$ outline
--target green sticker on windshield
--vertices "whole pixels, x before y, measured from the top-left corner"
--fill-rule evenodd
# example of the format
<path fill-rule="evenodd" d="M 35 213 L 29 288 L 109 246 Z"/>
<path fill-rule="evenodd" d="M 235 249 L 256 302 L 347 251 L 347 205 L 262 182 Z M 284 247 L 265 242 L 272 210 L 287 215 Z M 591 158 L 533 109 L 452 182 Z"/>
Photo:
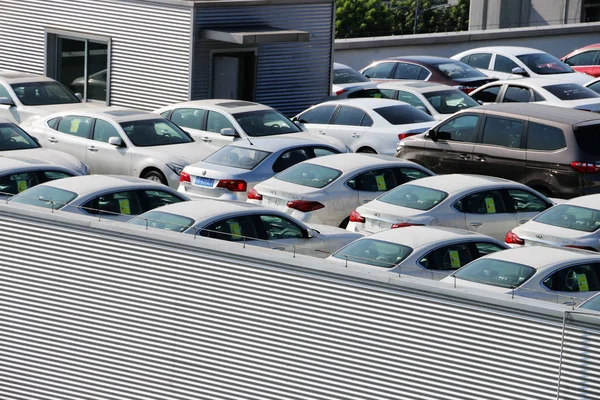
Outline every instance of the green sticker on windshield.
<path fill-rule="evenodd" d="M 387 189 L 387 188 L 384 177 L 383 175 L 377 175 L 376 177 L 375 175 L 378 190 L 381 191 L 386 191 Z"/>
<path fill-rule="evenodd" d="M 130 215 L 131 213 L 130 207 L 130 203 L 128 199 L 119 199 L 119 204 L 120 212 L 121 214 Z"/>
<path fill-rule="evenodd" d="M 241 228 L 238 222 L 228 222 L 230 229 L 232 235 L 231 236 L 232 240 L 238 240 L 242 238 L 241 233 Z"/>
<path fill-rule="evenodd" d="M 492 214 L 496 213 L 495 203 L 493 198 L 489 197 L 487 198 L 485 198 L 486 211 L 488 214 Z"/>
<path fill-rule="evenodd" d="M 17 188 L 19 193 L 24 191 L 28 189 L 27 181 L 25 180 L 17 180 Z"/>
<path fill-rule="evenodd" d="M 461 264 L 460 261 L 459 252 L 456 250 L 449 250 L 449 254 L 452 268 L 460 268 Z"/>
<path fill-rule="evenodd" d="M 581 292 L 584 292 L 589 291 L 589 288 L 586 274 L 575 274 L 577 275 L 577 279 L 580 293 Z"/>

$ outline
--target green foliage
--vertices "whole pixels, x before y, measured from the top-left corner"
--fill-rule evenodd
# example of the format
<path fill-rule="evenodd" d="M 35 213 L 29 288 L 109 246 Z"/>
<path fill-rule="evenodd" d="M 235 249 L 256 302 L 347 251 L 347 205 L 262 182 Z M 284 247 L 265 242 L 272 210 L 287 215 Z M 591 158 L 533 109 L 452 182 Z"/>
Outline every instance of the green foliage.
<path fill-rule="evenodd" d="M 463 31 L 468 29 L 468 21 L 470 0 L 459 0 L 456 6 L 445 6 L 446 0 L 393 0 L 386 2 L 379 0 L 338 0 L 336 18 L 336 38 L 413 34 L 414 29 L 415 15 L 415 9 L 417 2 L 419 7 L 416 33 L 445 32 Z"/>

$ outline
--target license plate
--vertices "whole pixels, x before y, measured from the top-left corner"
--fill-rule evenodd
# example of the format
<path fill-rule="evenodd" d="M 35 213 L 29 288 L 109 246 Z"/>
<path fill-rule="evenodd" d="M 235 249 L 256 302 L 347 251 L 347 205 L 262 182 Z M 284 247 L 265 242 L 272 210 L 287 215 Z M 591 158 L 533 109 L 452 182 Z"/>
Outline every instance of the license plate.
<path fill-rule="evenodd" d="M 207 178 L 201 177 L 196 177 L 195 181 L 195 185 L 201 186 L 204 187 L 212 187 L 214 183 L 214 179 Z"/>
<path fill-rule="evenodd" d="M 370 227 L 373 228 L 377 228 L 379 229 L 383 227 L 385 223 L 383 221 L 371 219 L 370 218 L 369 223 Z"/>
<path fill-rule="evenodd" d="M 280 206 L 284 204 L 287 204 L 287 201 L 283 199 L 280 199 L 272 197 L 268 197 L 267 200 L 267 204 L 270 205 L 276 206 Z"/>
<path fill-rule="evenodd" d="M 533 241 L 527 241 L 526 244 L 530 246 L 548 246 L 545 243 Z"/>

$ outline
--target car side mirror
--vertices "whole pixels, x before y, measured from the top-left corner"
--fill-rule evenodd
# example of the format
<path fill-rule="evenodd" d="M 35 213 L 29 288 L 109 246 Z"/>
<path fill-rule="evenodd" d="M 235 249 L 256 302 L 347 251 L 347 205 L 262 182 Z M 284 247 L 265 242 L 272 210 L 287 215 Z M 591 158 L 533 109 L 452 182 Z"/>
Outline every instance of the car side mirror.
<path fill-rule="evenodd" d="M 109 137 L 108 142 L 109 144 L 114 146 L 117 147 L 121 147 L 123 146 L 123 142 L 121 138 L 120 137 L 116 137 L 112 136 L 114 137 Z"/>
<path fill-rule="evenodd" d="M 427 132 L 427 137 L 431 139 L 432 141 L 437 142 L 438 137 L 437 136 L 437 132 L 434 130 L 432 129 Z"/>
<path fill-rule="evenodd" d="M 34 136 L 30 136 L 34 142 L 36 142 L 39 146 L 40 144 L 39 140 L 38 138 Z"/>
<path fill-rule="evenodd" d="M 234 129 L 230 128 L 224 128 L 220 130 L 220 134 L 223 136 L 230 137 L 235 137 L 236 135 L 236 133 Z"/>
<path fill-rule="evenodd" d="M 521 67 L 516 67 L 511 70 L 512 74 L 524 76 L 522 77 L 529 77 L 529 74 Z"/>
<path fill-rule="evenodd" d="M 0 97 L 0 105 L 9 106 L 14 106 L 15 104 L 11 98 L 9 97 Z"/>

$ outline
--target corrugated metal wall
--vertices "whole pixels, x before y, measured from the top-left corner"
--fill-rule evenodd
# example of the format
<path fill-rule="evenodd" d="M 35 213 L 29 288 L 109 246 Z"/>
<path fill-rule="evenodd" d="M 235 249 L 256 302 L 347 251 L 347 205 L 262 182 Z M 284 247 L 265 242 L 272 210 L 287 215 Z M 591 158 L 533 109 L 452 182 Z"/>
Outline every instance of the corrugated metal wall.
<path fill-rule="evenodd" d="M 18 214 L 0 205 L 0 399 L 5 400 L 90 400 L 257 399 L 307 399 L 548 400 L 556 397 L 562 329 L 562 311 L 555 304 L 524 300 L 525 305 L 510 300 L 487 303 L 456 293 L 431 291 L 431 287 L 392 277 L 366 279 L 354 273 L 339 275 L 340 267 L 313 259 L 200 238 L 177 234 L 126 230 L 124 226 L 101 222 L 75 224 L 32 212 Z M 599 399 L 600 323 L 567 329 L 562 381 L 567 383 L 561 399 Z"/>
<path fill-rule="evenodd" d="M 45 29 L 70 31 L 75 37 L 79 34 L 104 36 L 112 38 L 111 59 L 111 104 L 151 110 L 163 105 L 189 99 L 190 86 L 192 18 L 193 8 L 191 4 L 186 6 L 161 4 L 148 1 L 110 0 L 0 0 L 0 68 L 43 74 L 45 70 Z"/>
<path fill-rule="evenodd" d="M 302 4 L 275 5 L 234 7 L 197 7 L 196 12 L 196 29 L 209 28 L 270 25 L 277 28 L 310 31 L 310 41 L 303 43 L 271 43 L 258 45 L 258 70 L 256 86 L 256 101 L 276 108 L 287 115 L 293 115 L 319 102 L 329 94 L 333 27 L 333 3 L 317 4 L 318 3 Z M 208 40 L 197 39 L 195 43 L 194 60 L 194 84 L 192 94 L 192 99 L 202 99 L 209 98 L 209 74 L 210 50 L 223 50 L 244 47 L 234 44 Z"/>

